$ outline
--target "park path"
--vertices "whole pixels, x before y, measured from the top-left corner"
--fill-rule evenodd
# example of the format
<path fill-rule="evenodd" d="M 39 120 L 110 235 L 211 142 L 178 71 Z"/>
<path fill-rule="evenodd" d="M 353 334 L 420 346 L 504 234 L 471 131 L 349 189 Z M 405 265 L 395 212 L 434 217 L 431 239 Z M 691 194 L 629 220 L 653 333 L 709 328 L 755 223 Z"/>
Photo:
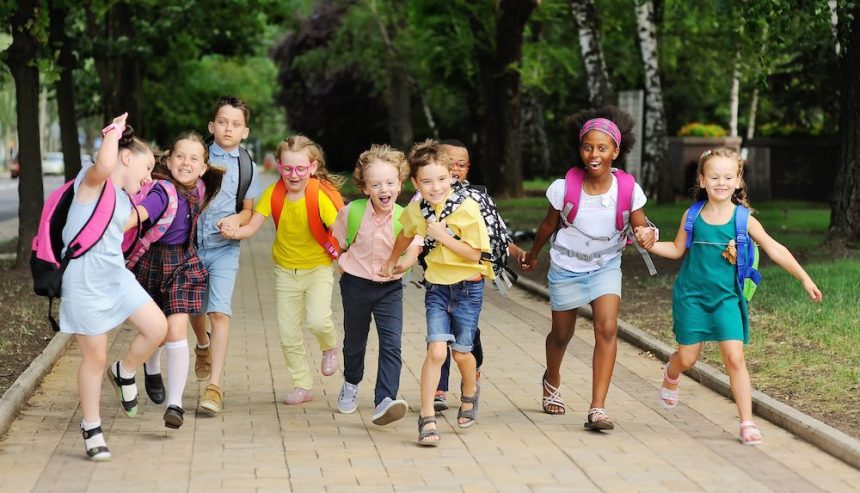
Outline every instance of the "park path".
<path fill-rule="evenodd" d="M 79 353 L 74 343 L 42 383 L 0 445 L 0 491 L 5 492 L 217 492 L 306 491 L 310 492 L 459 491 L 551 492 L 574 491 L 759 491 L 800 492 L 860 490 L 860 472 L 767 422 L 759 420 L 767 443 L 761 447 L 743 447 L 734 439 L 738 428 L 734 404 L 684 377 L 681 404 L 673 411 L 663 411 L 655 399 L 662 369 L 659 362 L 622 341 L 608 405 L 618 429 L 606 435 L 584 431 L 582 426 L 590 395 L 590 363 L 593 340 L 588 321 L 581 321 L 563 366 L 563 395 L 569 406 L 567 416 L 555 417 L 541 413 L 539 403 L 544 356 L 544 339 L 550 325 L 548 303 L 516 289 L 507 300 L 488 288 L 480 325 L 485 349 L 479 424 L 467 431 L 456 428 L 456 409 L 446 411 L 439 425 L 443 443 L 437 448 L 421 448 L 415 444 L 419 377 L 424 351 L 423 291 L 412 285 L 406 288 L 401 393 L 412 409 L 405 419 L 382 428 L 370 423 L 377 353 L 375 335 L 371 336 L 358 414 L 340 415 L 335 409 L 342 378 L 316 376 L 315 400 L 297 408 L 280 402 L 291 387 L 277 338 L 270 247 L 274 232 L 268 225 L 253 239 L 243 243 L 225 385 L 225 411 L 215 417 L 195 416 L 193 410 L 204 385 L 191 377 L 185 394 L 186 420 L 181 430 L 166 430 L 162 420 L 163 407 L 150 403 L 143 392 L 138 418 L 121 415 L 112 388 L 105 382 L 102 394 L 102 420 L 114 460 L 100 464 L 85 461 L 75 387 Z M 124 326 L 113 333 L 108 360 L 117 359 L 127 346 L 133 330 Z M 335 325 L 341 331 L 341 304 L 337 287 L 334 296 Z M 319 366 L 320 352 L 307 334 L 313 367 Z M 456 392 L 449 395 L 449 403 L 458 404 Z M 456 374 L 450 386 L 458 389 Z"/>

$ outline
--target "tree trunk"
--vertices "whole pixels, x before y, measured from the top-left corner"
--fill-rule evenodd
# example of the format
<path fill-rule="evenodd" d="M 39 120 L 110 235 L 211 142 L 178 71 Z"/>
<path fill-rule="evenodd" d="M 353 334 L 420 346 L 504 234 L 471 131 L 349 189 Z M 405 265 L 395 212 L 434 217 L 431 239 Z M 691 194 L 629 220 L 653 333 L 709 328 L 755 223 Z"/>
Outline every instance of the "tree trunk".
<path fill-rule="evenodd" d="M 831 221 L 828 233 L 828 241 L 836 246 L 857 245 L 860 241 L 860 86 L 857 82 L 860 78 L 860 25 L 857 20 L 860 16 L 860 3 L 855 3 L 852 9 L 853 16 L 843 15 L 839 18 L 844 22 L 849 18 L 852 25 L 840 25 L 841 43 L 840 63 L 841 91 L 840 131 L 841 147 L 839 167 L 836 179 L 831 207 Z"/>
<path fill-rule="evenodd" d="M 575 19 L 579 36 L 579 41 L 583 60 L 587 76 L 590 102 L 593 106 L 598 107 L 616 103 L 616 98 L 609 77 L 603 53 L 598 26 L 598 16 L 593 0 L 572 0 L 571 5 L 571 10 Z"/>
<path fill-rule="evenodd" d="M 759 87 L 754 87 L 750 105 L 750 108 L 746 136 L 746 140 L 750 140 L 754 138 L 755 130 L 755 125 L 757 113 L 758 100 L 759 96 Z"/>
<path fill-rule="evenodd" d="M 57 100 L 62 148 L 64 157 L 64 173 L 67 181 L 73 179 L 81 169 L 81 155 L 78 135 L 73 73 L 75 66 L 75 60 L 71 47 L 71 41 L 66 33 L 65 24 L 68 9 L 57 7 L 57 2 L 51 2 L 51 8 L 49 12 L 50 20 L 49 28 L 52 50 L 58 54 L 57 64 L 59 71 L 59 77 L 55 85 Z"/>
<path fill-rule="evenodd" d="M 828 0 L 828 6 L 831 16 L 831 29 L 835 45 L 835 51 L 837 58 L 840 56 L 840 50 L 841 52 L 839 36 L 838 30 L 839 28 L 838 3 L 838 0 Z"/>
<path fill-rule="evenodd" d="M 662 91 L 658 62 L 658 50 L 656 27 L 653 21 L 653 6 L 651 1 L 636 0 L 637 28 L 644 68 L 644 76 L 646 96 L 645 101 L 645 119 L 642 176 L 643 174 L 643 187 L 648 195 L 657 197 L 657 201 L 661 203 L 673 202 L 674 197 L 668 155 L 668 140 Z"/>
<path fill-rule="evenodd" d="M 409 80 L 403 71 L 392 68 L 389 72 L 387 94 L 388 92 L 389 114 L 389 136 L 394 146 L 406 152 L 414 141 L 414 136 L 411 118 L 411 104 Z"/>
<path fill-rule="evenodd" d="M 521 134 L 524 138 L 523 145 L 523 161 L 524 177 L 530 177 L 539 176 L 544 178 L 550 176 L 551 161 L 549 151 L 549 144 L 542 104 L 534 94 L 525 90 L 522 95 L 522 109 Z"/>
<path fill-rule="evenodd" d="M 31 243 L 36 231 L 43 203 L 43 186 L 41 172 L 41 158 L 38 115 L 39 101 L 39 73 L 36 62 L 39 56 L 41 46 L 31 30 L 38 24 L 33 16 L 37 16 L 40 2 L 33 0 L 21 0 L 10 19 L 13 42 L 7 51 L 6 61 L 15 82 L 16 94 L 16 113 L 18 125 L 18 142 L 20 169 L 18 186 L 19 202 L 18 215 L 19 219 L 16 267 L 25 266 L 29 260 Z"/>
<path fill-rule="evenodd" d="M 539 0 L 501 0 L 498 4 L 498 13 L 495 36 L 495 53 L 478 54 L 479 76 L 479 88 L 482 94 L 480 143 L 483 173 L 489 191 L 497 197 L 520 197 L 524 195 L 522 183 L 522 163 L 520 127 L 520 81 L 519 68 L 522 57 L 523 32 L 526 23 Z M 474 18 L 475 23 L 482 22 Z"/>
<path fill-rule="evenodd" d="M 730 136 L 734 137 L 738 136 L 738 125 L 739 103 L 739 91 L 741 71 L 740 72 L 741 58 L 741 53 L 739 49 L 736 53 L 730 96 Z"/>

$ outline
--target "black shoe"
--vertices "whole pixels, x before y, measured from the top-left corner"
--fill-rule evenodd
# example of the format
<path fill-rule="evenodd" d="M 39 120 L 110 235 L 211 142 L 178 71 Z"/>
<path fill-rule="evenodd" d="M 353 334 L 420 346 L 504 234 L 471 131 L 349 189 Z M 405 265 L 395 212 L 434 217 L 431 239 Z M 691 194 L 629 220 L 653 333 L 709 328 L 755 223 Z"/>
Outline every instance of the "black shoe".
<path fill-rule="evenodd" d="M 174 405 L 170 405 L 165 412 L 163 417 L 164 421 L 166 427 L 174 429 L 177 429 L 181 427 L 184 421 L 184 410 L 180 407 Z"/>
<path fill-rule="evenodd" d="M 146 373 L 146 363 L 144 363 L 145 385 L 146 392 L 151 401 L 156 404 L 160 404 L 164 402 L 165 398 L 165 390 L 162 377 L 160 373 L 151 375 Z"/>

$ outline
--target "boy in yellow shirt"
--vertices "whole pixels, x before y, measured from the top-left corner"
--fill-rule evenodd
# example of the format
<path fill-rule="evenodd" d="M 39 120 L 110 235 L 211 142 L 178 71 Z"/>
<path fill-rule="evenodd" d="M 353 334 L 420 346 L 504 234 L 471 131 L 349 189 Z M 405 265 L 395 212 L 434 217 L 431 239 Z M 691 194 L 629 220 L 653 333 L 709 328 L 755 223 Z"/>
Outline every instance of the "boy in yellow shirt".
<path fill-rule="evenodd" d="M 492 267 L 482 262 L 481 253 L 490 251 L 490 243 L 485 224 L 476 201 L 453 194 L 449 159 L 436 140 L 427 140 L 414 146 L 409 152 L 408 158 L 413 185 L 421 192 L 422 200 L 410 203 L 401 216 L 402 229 L 382 274 L 390 277 L 400 256 L 416 235 L 428 237 L 430 250 L 426 257 L 427 268 L 425 272 L 426 290 L 425 297 L 428 351 L 422 369 L 420 385 L 421 409 L 418 422 L 420 445 L 435 446 L 439 443 L 433 400 L 449 342 L 462 377 L 462 404 L 458 413 L 458 427 L 467 428 L 477 423 L 479 390 L 476 378 L 476 363 L 471 351 L 483 300 L 484 277 L 493 278 Z"/>

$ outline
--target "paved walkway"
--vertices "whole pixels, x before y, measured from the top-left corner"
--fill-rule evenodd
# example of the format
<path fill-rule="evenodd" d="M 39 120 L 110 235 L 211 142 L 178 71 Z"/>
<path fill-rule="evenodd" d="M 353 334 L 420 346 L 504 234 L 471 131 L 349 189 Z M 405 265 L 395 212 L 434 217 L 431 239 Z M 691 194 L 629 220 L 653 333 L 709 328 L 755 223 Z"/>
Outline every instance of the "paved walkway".
<path fill-rule="evenodd" d="M 571 409 L 565 417 L 543 415 L 539 406 L 544 338 L 550 325 L 548 303 L 516 290 L 508 300 L 488 291 L 481 322 L 487 360 L 483 369 L 480 422 L 475 428 L 458 430 L 455 410 L 448 410 L 439 424 L 443 443 L 435 449 L 415 445 L 419 375 L 425 349 L 422 290 L 407 287 L 401 391 L 413 410 L 404 420 L 382 428 L 370 423 L 376 362 L 376 337 L 371 336 L 358 414 L 342 415 L 336 411 L 336 399 L 342 378 L 316 376 L 315 400 L 297 408 L 280 402 L 291 387 L 277 339 L 270 253 L 272 230 L 268 227 L 243 246 L 225 387 L 225 411 L 215 417 L 187 415 L 184 427 L 174 432 L 163 427 L 162 408 L 143 397 L 138 418 L 124 417 L 107 382 L 102 389 L 102 421 L 114 459 L 100 464 L 85 461 L 74 382 L 80 354 L 74 344 L 44 381 L 0 445 L 0 491 L 244 492 L 283 491 L 371 492 L 394 491 L 560 491 L 857 491 L 860 487 L 859 472 L 767 422 L 760 422 L 767 442 L 761 447 L 743 447 L 736 441 L 735 405 L 685 377 L 681 404 L 672 413 L 661 410 L 655 399 L 661 364 L 622 342 L 608 407 L 619 427 L 607 435 L 583 431 L 582 424 L 590 394 L 590 363 L 593 340 L 587 320 L 582 322 L 564 363 L 562 392 Z M 133 330 L 123 326 L 113 336 L 109 358 L 117 359 L 127 346 Z M 193 410 L 203 386 L 192 377 L 184 395 L 186 407 Z M 335 289 L 335 325 L 341 327 L 342 309 Z M 319 365 L 320 350 L 310 343 L 314 367 Z M 459 386 L 455 375 L 451 388 Z"/>

